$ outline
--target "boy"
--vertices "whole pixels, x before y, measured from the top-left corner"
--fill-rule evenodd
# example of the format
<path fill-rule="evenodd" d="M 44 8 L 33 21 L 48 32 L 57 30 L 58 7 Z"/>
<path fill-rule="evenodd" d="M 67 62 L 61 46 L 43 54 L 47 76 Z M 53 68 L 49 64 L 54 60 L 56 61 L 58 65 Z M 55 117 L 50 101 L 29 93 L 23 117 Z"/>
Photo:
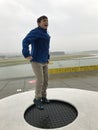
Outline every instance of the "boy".
<path fill-rule="evenodd" d="M 47 91 L 48 81 L 48 68 L 49 56 L 50 58 L 49 53 L 49 49 L 50 37 L 48 33 L 47 32 L 48 24 L 48 20 L 47 16 L 42 16 L 37 19 L 37 21 L 38 27 L 30 31 L 27 35 L 23 40 L 22 44 L 23 46 L 22 53 L 24 57 L 30 60 L 33 70 L 37 79 L 35 93 L 34 103 L 38 109 L 44 109 L 43 103 L 49 103 L 49 101 L 46 96 L 47 96 L 46 89 Z M 29 46 L 30 44 L 31 46 L 31 51 L 30 53 Z"/>

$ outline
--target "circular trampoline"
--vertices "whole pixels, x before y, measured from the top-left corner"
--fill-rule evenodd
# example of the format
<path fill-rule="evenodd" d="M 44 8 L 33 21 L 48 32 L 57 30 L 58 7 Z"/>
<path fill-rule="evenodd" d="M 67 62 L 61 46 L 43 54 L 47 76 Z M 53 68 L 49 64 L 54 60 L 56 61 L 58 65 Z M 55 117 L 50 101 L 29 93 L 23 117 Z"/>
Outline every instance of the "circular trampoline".
<path fill-rule="evenodd" d="M 71 123 L 77 118 L 78 114 L 78 112 L 74 106 L 66 102 L 58 100 L 50 100 L 50 103 L 48 104 L 44 104 L 44 110 L 41 110 L 37 109 L 35 105 L 34 104 L 27 109 L 24 114 L 24 119 L 25 117 L 26 122 L 35 127 L 45 129 L 59 128 L 67 125 Z"/>

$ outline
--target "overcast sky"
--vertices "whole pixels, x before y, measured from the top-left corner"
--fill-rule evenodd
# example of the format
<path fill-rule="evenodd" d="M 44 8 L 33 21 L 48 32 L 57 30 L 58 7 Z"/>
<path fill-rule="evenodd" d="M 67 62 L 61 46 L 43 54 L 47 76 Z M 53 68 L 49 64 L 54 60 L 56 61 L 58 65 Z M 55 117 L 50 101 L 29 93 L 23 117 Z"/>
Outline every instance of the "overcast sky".
<path fill-rule="evenodd" d="M 0 52 L 11 52 L 9 53 L 16 52 L 21 53 L 22 45 L 22 40 L 26 35 L 29 31 L 36 27 L 37 27 L 36 20 L 39 16 L 44 15 L 48 16 L 49 20 L 49 24 L 48 31 L 51 37 L 50 51 L 64 51 L 68 52 L 75 51 L 94 50 L 98 50 L 98 0 L 0 0 Z"/>

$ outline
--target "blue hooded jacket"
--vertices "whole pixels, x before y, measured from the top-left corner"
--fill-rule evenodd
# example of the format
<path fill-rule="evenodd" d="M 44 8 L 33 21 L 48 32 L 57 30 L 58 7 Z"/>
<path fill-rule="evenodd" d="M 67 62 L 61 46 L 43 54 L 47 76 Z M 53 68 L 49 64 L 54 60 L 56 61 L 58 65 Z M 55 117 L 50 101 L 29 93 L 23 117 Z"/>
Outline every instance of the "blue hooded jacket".
<path fill-rule="evenodd" d="M 30 61 L 32 62 L 33 61 L 43 63 L 47 62 L 50 57 L 49 54 L 49 49 L 50 37 L 47 32 L 47 30 L 40 27 L 38 27 L 30 31 L 24 39 L 23 38 L 22 44 L 23 50 L 22 48 L 22 53 L 25 58 L 29 56 L 31 56 L 34 58 Z M 29 45 L 31 45 L 31 50 L 29 50 Z"/>

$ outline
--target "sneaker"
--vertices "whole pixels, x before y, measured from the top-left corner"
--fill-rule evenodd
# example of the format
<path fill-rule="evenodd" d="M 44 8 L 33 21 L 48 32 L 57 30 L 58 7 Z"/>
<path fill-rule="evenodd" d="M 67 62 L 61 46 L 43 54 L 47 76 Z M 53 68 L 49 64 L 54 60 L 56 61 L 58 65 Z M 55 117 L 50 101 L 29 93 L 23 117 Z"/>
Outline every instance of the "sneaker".
<path fill-rule="evenodd" d="M 34 99 L 34 101 L 33 99 L 34 103 L 38 109 L 43 110 L 44 108 L 43 103 L 42 105 L 41 99 Z"/>
<path fill-rule="evenodd" d="M 42 97 L 42 103 L 46 103 L 49 104 L 50 102 L 46 97 Z"/>

